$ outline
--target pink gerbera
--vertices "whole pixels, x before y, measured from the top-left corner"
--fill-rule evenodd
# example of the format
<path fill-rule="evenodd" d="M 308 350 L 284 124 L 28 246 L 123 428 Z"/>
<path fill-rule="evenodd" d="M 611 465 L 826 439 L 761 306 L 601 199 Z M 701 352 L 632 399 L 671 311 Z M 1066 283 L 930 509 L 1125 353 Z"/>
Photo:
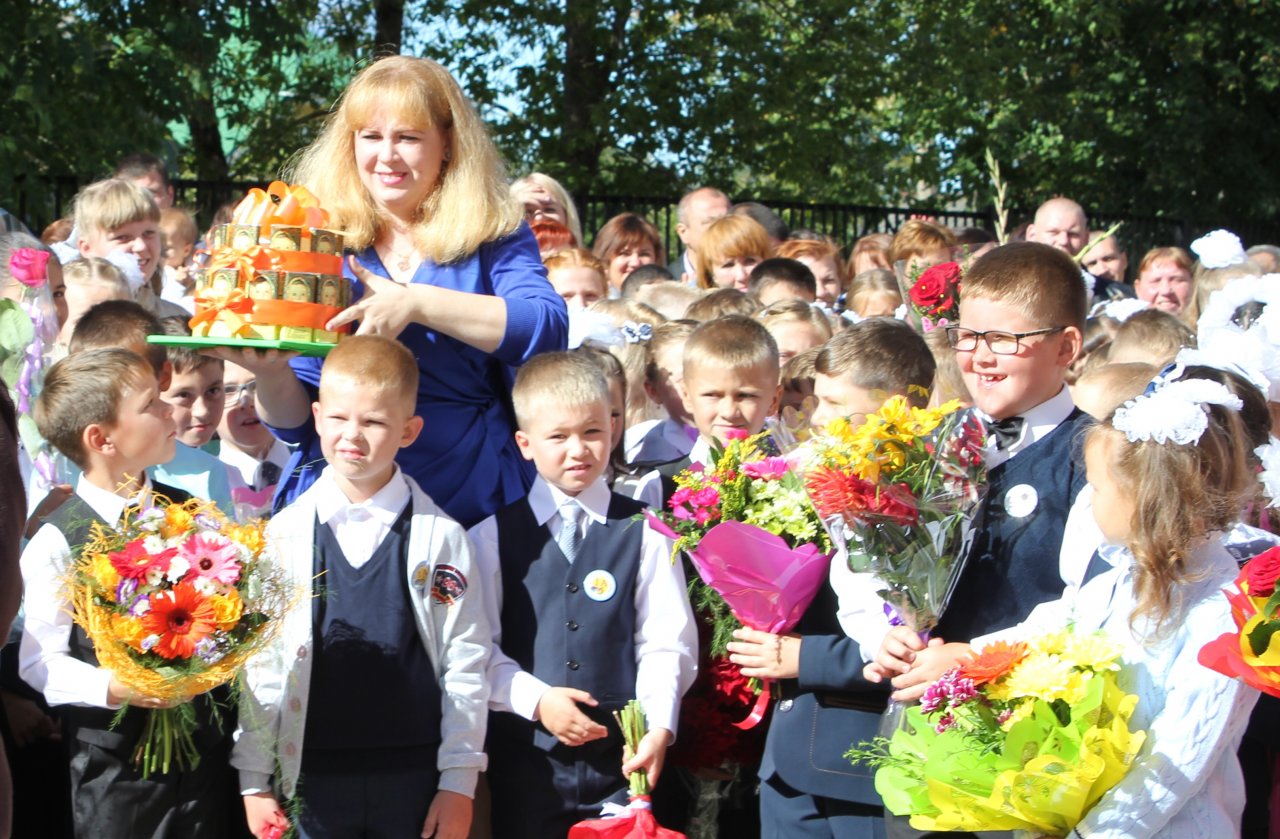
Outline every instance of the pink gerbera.
<path fill-rule="evenodd" d="M 241 571 L 238 551 L 234 543 L 226 537 L 216 533 L 197 533 L 188 538 L 179 548 L 179 555 L 189 563 L 188 579 L 199 577 L 210 579 L 225 585 L 233 585 L 238 579 Z"/>
<path fill-rule="evenodd" d="M 169 548 L 153 554 L 147 551 L 143 544 L 144 540 L 140 538 L 128 543 L 123 550 L 109 555 L 109 560 L 123 579 L 143 579 L 154 567 L 165 573 L 168 569 L 170 560 L 175 554 L 175 549 Z"/>

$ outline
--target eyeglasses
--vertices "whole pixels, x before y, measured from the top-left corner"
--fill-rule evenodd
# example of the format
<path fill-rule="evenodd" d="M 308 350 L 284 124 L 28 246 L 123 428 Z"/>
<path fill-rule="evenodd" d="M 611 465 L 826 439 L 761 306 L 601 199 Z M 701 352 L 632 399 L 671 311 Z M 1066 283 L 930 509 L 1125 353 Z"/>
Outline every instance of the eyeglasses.
<path fill-rule="evenodd" d="M 237 406 L 243 399 L 248 398 L 251 402 L 254 398 L 256 393 L 256 379 L 243 384 L 228 384 L 224 385 L 225 407 L 229 408 Z"/>
<path fill-rule="evenodd" d="M 1066 327 L 1059 326 L 1018 333 L 999 331 L 989 331 L 981 332 L 957 326 L 947 326 L 946 331 L 950 346 L 957 351 L 968 352 L 976 350 L 980 338 L 994 354 L 1015 355 L 1021 348 L 1021 340 L 1031 336 L 1051 334 L 1062 331 Z"/>

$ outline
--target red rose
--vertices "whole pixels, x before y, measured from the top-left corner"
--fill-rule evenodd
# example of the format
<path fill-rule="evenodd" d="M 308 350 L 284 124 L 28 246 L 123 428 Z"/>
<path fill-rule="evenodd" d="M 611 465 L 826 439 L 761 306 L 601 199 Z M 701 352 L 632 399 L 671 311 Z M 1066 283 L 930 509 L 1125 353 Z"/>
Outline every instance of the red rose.
<path fill-rule="evenodd" d="M 949 312 L 955 305 L 959 282 L 963 276 L 960 267 L 955 261 L 935 265 L 924 271 L 910 289 L 909 295 L 913 304 L 925 314 L 936 315 Z"/>
<path fill-rule="evenodd" d="M 1242 572 L 1242 576 L 1248 585 L 1248 595 L 1258 597 L 1270 597 L 1275 590 L 1277 579 L 1280 575 L 1280 547 L 1274 547 L 1255 557 L 1247 563 Z"/>
<path fill-rule="evenodd" d="M 10 275 L 22 284 L 32 288 L 38 288 L 47 280 L 47 264 L 50 257 L 50 253 L 32 248 L 16 248 L 11 253 L 8 265 Z"/>

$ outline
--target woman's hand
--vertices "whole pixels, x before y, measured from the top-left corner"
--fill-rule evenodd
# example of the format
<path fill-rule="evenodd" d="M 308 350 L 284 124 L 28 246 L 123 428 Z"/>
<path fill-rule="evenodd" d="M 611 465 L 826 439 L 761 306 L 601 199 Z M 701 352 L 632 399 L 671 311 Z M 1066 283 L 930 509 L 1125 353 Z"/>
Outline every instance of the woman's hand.
<path fill-rule="evenodd" d="M 742 674 L 747 677 L 772 680 L 796 678 L 799 672 L 799 651 L 802 640 L 800 636 L 793 634 L 781 636 L 744 627 L 734 631 L 734 637 L 738 640 L 727 645 L 731 662 L 740 666 Z"/>
<path fill-rule="evenodd" d="M 404 285 L 372 273 L 359 264 L 354 256 L 348 256 L 348 265 L 364 287 L 364 294 L 360 300 L 331 319 L 326 326 L 327 330 L 334 331 L 349 323 L 359 321 L 358 335 L 376 335 L 392 338 L 398 337 L 409 324 L 418 320 L 418 289 L 410 285 Z"/>

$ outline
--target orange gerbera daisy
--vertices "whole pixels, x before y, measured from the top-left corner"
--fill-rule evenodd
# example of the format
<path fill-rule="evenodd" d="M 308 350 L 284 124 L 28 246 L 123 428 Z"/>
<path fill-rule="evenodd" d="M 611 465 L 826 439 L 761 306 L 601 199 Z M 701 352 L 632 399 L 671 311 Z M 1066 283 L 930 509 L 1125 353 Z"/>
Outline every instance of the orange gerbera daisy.
<path fill-rule="evenodd" d="M 172 589 L 153 594 L 150 599 L 150 609 L 143 618 L 143 624 L 147 634 L 158 636 L 158 640 L 152 649 L 164 658 L 190 658 L 195 652 L 197 644 L 216 629 L 216 611 L 207 597 L 199 593 L 190 582 L 181 582 Z"/>
<path fill-rule="evenodd" d="M 995 682 L 1006 674 L 1026 656 L 1027 646 L 1024 642 L 1009 643 L 998 641 L 987 646 L 973 659 L 959 665 L 959 675 L 972 681 L 976 686 Z"/>

